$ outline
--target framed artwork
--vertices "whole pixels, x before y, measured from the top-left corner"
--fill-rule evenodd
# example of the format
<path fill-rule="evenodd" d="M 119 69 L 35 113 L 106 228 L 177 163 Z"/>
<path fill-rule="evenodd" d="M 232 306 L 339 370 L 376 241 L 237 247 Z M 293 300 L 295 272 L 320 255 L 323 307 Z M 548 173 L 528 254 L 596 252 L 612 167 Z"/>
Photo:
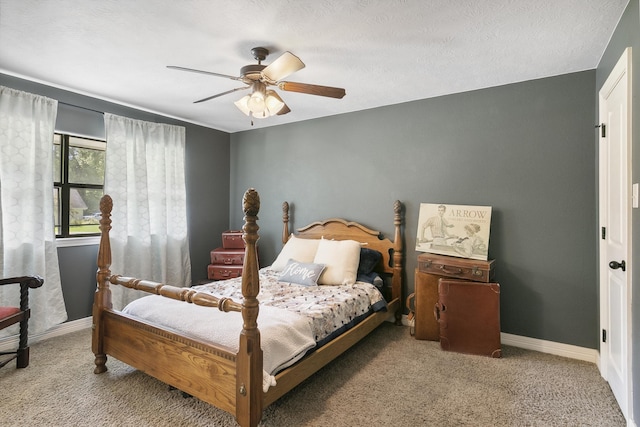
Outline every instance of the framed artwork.
<path fill-rule="evenodd" d="M 492 208 L 485 206 L 475 206 L 421 203 L 419 212 L 416 243 L 416 251 L 481 260 L 488 260 L 491 214 Z"/>

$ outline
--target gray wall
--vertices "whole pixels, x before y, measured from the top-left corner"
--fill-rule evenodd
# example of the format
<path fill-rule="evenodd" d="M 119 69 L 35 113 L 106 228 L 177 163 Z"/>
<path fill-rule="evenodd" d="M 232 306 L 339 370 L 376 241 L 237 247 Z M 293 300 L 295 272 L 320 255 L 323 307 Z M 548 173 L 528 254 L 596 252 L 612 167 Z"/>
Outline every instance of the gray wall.
<path fill-rule="evenodd" d="M 631 153 L 640 152 L 640 32 L 640 13 L 638 0 L 631 0 L 624 13 L 596 70 L 596 95 L 604 83 L 626 47 L 632 47 L 632 146 Z M 636 397 L 633 403 L 633 413 L 637 425 L 640 413 L 640 362 L 640 297 L 640 274 L 634 274 L 635 268 L 640 268 L 640 226 L 640 213 L 639 209 L 632 209 L 632 259 L 630 271 L 632 275 L 632 294 L 637 297 L 632 298 L 632 331 L 633 341 L 631 370 L 632 374 L 632 388 Z M 640 155 L 632 156 L 632 182 L 636 183 L 640 181 Z"/>
<path fill-rule="evenodd" d="M 594 114 L 595 70 L 419 101 L 231 135 L 231 214 L 232 228 L 242 224 L 241 198 L 245 188 L 256 187 L 261 197 L 261 264 L 271 263 L 280 248 L 281 204 L 285 199 L 293 204 L 293 226 L 298 227 L 322 218 L 335 216 L 358 221 L 393 236 L 393 201 L 399 199 L 406 205 L 406 292 L 412 292 L 416 259 L 415 244 L 419 203 L 439 203 L 493 206 L 489 255 L 497 261 L 497 280 L 501 285 L 501 324 L 504 332 L 590 348 L 598 348 L 598 293 L 596 239 L 596 197 Z"/>
<path fill-rule="evenodd" d="M 230 162 L 229 134 L 219 131 L 111 103 L 6 75 L 0 74 L 0 85 L 46 96 L 77 107 L 60 104 L 56 128 L 89 136 L 104 137 L 104 126 L 101 112 L 107 112 L 141 120 L 179 125 L 186 127 L 186 150 L 185 157 L 189 236 L 192 276 L 194 283 L 207 277 L 206 267 L 209 263 L 209 251 L 220 245 L 220 234 L 229 227 L 229 186 Z M 90 316 L 95 283 L 97 245 L 85 247 L 63 247 L 58 249 L 61 272 L 62 288 L 70 321 Z"/>

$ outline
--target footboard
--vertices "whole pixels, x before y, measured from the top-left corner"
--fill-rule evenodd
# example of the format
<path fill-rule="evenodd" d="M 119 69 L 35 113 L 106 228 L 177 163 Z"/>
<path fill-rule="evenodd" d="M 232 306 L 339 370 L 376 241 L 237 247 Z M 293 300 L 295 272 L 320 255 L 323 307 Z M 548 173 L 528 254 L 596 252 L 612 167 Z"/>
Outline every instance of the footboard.
<path fill-rule="evenodd" d="M 228 349 L 195 340 L 113 310 L 104 310 L 102 318 L 101 328 L 103 332 L 101 342 L 103 352 L 161 381 L 230 413 L 235 415 L 236 405 L 236 354 Z"/>
<path fill-rule="evenodd" d="M 102 215 L 100 222 L 101 238 L 98 256 L 97 289 L 94 297 L 92 335 L 92 349 L 95 355 L 95 374 L 106 372 L 107 354 L 116 358 L 165 382 L 235 415 L 237 422 L 243 426 L 256 426 L 260 420 L 263 406 L 262 383 L 263 358 L 257 321 L 259 307 L 257 297 L 259 291 L 258 268 L 256 245 L 259 238 L 257 220 L 260 204 L 259 196 L 254 189 L 248 189 L 243 198 L 245 254 L 242 278 L 243 303 L 239 304 L 229 299 L 216 297 L 190 289 L 177 287 L 145 280 L 110 274 L 111 254 L 109 235 L 111 221 L 112 199 L 106 194 L 99 203 Z M 215 307 L 222 311 L 236 311 L 242 313 L 243 327 L 239 337 L 239 351 L 235 353 L 225 348 L 198 341 L 114 310 L 112 306 L 110 284 L 123 286 L 202 306 Z"/>

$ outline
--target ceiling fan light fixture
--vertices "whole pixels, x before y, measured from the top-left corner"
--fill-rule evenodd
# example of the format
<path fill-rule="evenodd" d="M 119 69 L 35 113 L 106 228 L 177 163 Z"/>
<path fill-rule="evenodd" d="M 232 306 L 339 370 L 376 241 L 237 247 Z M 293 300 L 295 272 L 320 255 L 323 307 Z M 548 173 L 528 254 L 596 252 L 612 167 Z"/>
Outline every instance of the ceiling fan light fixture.
<path fill-rule="evenodd" d="M 253 85 L 253 90 L 251 94 L 247 103 L 249 110 L 255 114 L 262 113 L 266 107 L 265 103 L 266 87 L 264 83 L 260 82 L 255 82 Z"/>
<path fill-rule="evenodd" d="M 245 115 L 249 116 L 251 113 L 251 111 L 248 106 L 248 102 L 250 98 L 250 95 L 246 95 L 239 100 L 234 102 L 237 108 L 241 110 Z"/>
<path fill-rule="evenodd" d="M 276 93 L 272 91 L 267 91 L 267 95 L 264 102 L 265 107 L 263 111 L 259 112 L 253 112 L 247 107 L 245 114 L 250 115 L 253 117 L 260 119 L 266 118 L 277 115 L 281 111 L 285 105 L 284 103 Z M 249 98 L 246 102 L 250 102 Z M 239 102 L 243 100 L 237 101 Z"/>
<path fill-rule="evenodd" d="M 265 103 L 266 109 L 269 113 L 269 115 L 276 115 L 285 105 L 282 99 L 278 96 L 276 92 L 272 90 L 268 90 L 266 93 Z"/>
<path fill-rule="evenodd" d="M 254 93 L 248 98 L 247 105 L 250 111 L 252 111 L 254 114 L 261 113 L 265 110 L 265 100 L 263 95 L 259 93 Z"/>
<path fill-rule="evenodd" d="M 260 119 L 262 119 L 270 117 L 270 115 L 266 109 L 264 111 L 260 113 L 252 114 L 252 117 Z"/>
<path fill-rule="evenodd" d="M 258 89 L 250 95 L 246 95 L 239 100 L 234 102 L 237 108 L 241 110 L 245 115 L 260 118 L 265 118 L 276 115 L 284 108 L 285 104 L 276 92 L 272 90 L 265 91 Z"/>

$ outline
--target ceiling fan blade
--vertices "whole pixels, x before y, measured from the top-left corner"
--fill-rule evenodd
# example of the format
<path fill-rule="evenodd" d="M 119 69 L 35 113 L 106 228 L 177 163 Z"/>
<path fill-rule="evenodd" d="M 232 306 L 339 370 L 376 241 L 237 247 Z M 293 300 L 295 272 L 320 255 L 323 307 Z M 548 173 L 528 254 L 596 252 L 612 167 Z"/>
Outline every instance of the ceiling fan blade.
<path fill-rule="evenodd" d="M 226 78 L 234 80 L 241 80 L 241 78 L 239 77 L 222 74 L 218 73 L 194 69 L 177 66 L 167 66 L 167 68 L 183 71 L 185 71 L 203 74 Z"/>
<path fill-rule="evenodd" d="M 341 88 L 332 87 L 308 84 L 303 83 L 291 82 L 279 82 L 278 87 L 283 90 L 302 93 L 321 96 L 330 97 L 340 99 L 344 97 L 346 93 L 345 89 Z"/>
<path fill-rule="evenodd" d="M 291 112 L 291 111 L 287 105 L 285 103 L 284 107 L 275 115 L 283 115 L 288 113 Z"/>
<path fill-rule="evenodd" d="M 261 73 L 266 79 L 272 82 L 276 82 L 305 67 L 305 65 L 298 57 L 287 51 L 263 69 Z"/>
<path fill-rule="evenodd" d="M 194 100 L 194 104 L 203 102 L 222 96 L 238 91 L 243 90 L 245 90 L 249 88 L 249 86 L 244 86 L 246 87 L 242 87 L 233 89 L 211 96 L 195 101 Z"/>

